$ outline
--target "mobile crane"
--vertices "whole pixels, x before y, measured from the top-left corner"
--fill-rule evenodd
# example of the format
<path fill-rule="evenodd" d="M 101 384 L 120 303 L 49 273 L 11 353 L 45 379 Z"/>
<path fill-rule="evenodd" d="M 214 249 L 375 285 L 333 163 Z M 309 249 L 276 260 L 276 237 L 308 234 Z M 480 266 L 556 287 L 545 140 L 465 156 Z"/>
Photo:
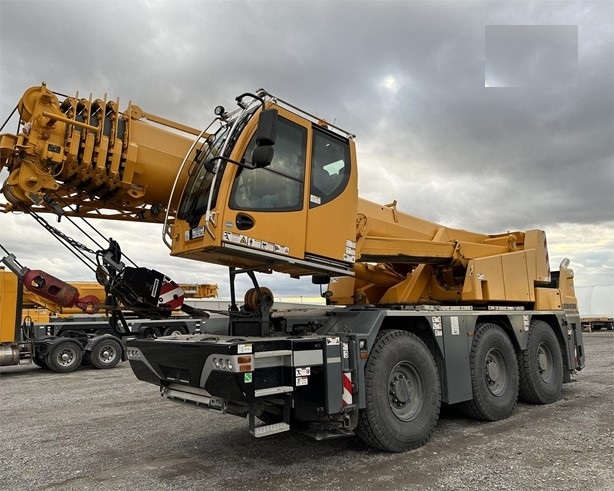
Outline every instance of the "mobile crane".
<path fill-rule="evenodd" d="M 397 211 L 396 202 L 382 206 L 359 198 L 354 135 L 262 90 L 237 96 L 235 110 L 215 107 L 215 119 L 203 132 L 147 113 L 132 104 L 121 114 L 118 102 L 66 97 L 62 102 L 44 86 L 30 88 L 19 101 L 20 132 L 0 136 L 0 162 L 11 172 L 2 189 L 7 201 L 4 211 L 21 210 L 163 223 L 163 240 L 173 256 L 228 266 L 231 299 L 224 325 L 208 325 L 207 333 L 146 339 L 127 339 L 128 359 L 137 378 L 159 386 L 161 395 L 170 400 L 248 418 L 250 432 L 259 437 L 297 428 L 319 439 L 356 434 L 370 446 L 389 451 L 406 451 L 427 443 L 437 423 L 441 404 L 459 404 L 471 417 L 491 421 L 507 418 L 520 399 L 543 405 L 559 399 L 562 385 L 586 364 L 570 260 L 564 260 L 557 271 L 550 272 L 545 233 L 537 229 L 489 235 L 450 228 Z M 277 271 L 294 277 L 311 276 L 315 284 L 325 285 L 326 310 L 275 312 L 272 291 L 259 285 L 256 274 Z M 235 286 L 237 275 L 247 275 L 253 284 L 239 303 Z M 141 286 L 137 277 L 124 277 L 125 286 Z"/>

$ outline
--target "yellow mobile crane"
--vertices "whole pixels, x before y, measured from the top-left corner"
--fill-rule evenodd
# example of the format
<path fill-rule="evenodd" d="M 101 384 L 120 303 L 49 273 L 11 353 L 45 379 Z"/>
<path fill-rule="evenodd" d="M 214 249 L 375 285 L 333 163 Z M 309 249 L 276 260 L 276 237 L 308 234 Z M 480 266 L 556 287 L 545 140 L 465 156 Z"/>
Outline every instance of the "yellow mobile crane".
<path fill-rule="evenodd" d="M 130 104 L 122 114 L 116 102 L 66 97 L 62 101 L 44 86 L 28 89 L 18 104 L 21 122 L 18 133 L 1 135 L 0 157 L 10 173 L 2 189 L 7 201 L 5 211 L 51 212 L 60 215 L 163 222 L 163 239 L 173 256 L 229 266 L 231 301 L 224 322 L 208 320 L 205 334 L 127 340 L 128 358 L 138 379 L 158 385 L 164 398 L 248 418 L 250 432 L 259 437 L 299 427 L 318 439 L 355 434 L 374 447 L 390 451 L 404 451 L 425 444 L 437 424 L 441 403 L 458 404 L 471 416 L 490 421 L 509 417 L 519 398 L 542 405 L 559 399 L 562 384 L 584 366 L 584 351 L 571 269 L 566 259 L 555 272 L 550 272 L 545 233 L 537 229 L 490 235 L 449 228 L 398 211 L 395 202 L 383 206 L 359 198 L 354 135 L 262 90 L 237 96 L 234 111 L 218 105 L 212 125 L 201 131 L 151 115 Z M 272 292 L 258 283 L 256 273 L 273 271 L 313 278 L 314 283 L 325 285 L 328 308 L 310 311 L 275 311 Z M 119 254 L 108 248 L 105 281 L 113 274 L 121 302 L 144 301 L 128 293 L 151 283 L 151 275 L 125 273 Z M 239 274 L 247 274 L 254 284 L 239 303 L 234 281 Z"/>

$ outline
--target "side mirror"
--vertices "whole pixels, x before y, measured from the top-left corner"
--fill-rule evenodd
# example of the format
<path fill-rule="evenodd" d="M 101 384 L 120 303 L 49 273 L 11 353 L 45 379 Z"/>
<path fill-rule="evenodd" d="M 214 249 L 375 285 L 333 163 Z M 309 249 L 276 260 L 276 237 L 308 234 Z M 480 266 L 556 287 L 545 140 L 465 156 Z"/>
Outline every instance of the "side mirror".
<path fill-rule="evenodd" d="M 316 284 L 321 285 L 330 283 L 331 279 L 330 275 L 326 274 L 315 274 L 313 275 L 312 276 L 312 284 Z"/>
<path fill-rule="evenodd" d="M 269 109 L 261 111 L 255 137 L 256 141 L 256 147 L 252 154 L 252 164 L 257 168 L 265 167 L 271 164 L 274 153 L 273 145 L 275 144 L 277 128 L 277 119 L 278 113 L 276 109 Z"/>

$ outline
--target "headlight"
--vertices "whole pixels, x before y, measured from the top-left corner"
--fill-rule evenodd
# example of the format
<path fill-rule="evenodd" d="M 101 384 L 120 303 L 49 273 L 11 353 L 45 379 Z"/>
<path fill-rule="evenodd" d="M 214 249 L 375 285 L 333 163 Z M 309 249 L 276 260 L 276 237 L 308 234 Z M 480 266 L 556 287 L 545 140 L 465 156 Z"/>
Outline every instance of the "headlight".
<path fill-rule="evenodd" d="M 233 365 L 232 360 L 228 359 L 226 361 L 226 365 L 228 370 L 232 370 L 233 369 Z"/>
<path fill-rule="evenodd" d="M 213 362 L 212 362 L 215 369 L 219 369 L 220 367 L 220 361 L 218 359 L 214 358 L 213 357 Z"/>

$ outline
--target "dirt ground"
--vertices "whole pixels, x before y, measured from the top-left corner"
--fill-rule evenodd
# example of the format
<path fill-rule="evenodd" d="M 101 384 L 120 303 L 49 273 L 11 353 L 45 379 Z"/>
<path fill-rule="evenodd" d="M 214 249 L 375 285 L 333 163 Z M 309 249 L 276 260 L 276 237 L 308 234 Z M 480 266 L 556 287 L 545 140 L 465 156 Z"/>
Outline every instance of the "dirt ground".
<path fill-rule="evenodd" d="M 445 408 L 433 438 L 426 446 L 406 454 L 388 454 L 371 450 L 353 438 L 317 442 L 301 434 L 286 433 L 259 440 L 250 436 L 244 419 L 215 414 L 163 400 L 154 386 L 137 381 L 126 362 L 107 372 L 87 368 L 68 374 L 55 374 L 31 365 L 0 368 L 0 490 L 189 490 L 196 489 L 229 490 L 397 490 L 406 489 L 429 490 L 561 490 L 614 490 L 614 331 L 584 333 L 588 366 L 576 376 L 574 383 L 564 385 L 561 400 L 549 406 L 520 405 L 508 420 L 492 423 L 471 421 L 453 407 Z"/>

